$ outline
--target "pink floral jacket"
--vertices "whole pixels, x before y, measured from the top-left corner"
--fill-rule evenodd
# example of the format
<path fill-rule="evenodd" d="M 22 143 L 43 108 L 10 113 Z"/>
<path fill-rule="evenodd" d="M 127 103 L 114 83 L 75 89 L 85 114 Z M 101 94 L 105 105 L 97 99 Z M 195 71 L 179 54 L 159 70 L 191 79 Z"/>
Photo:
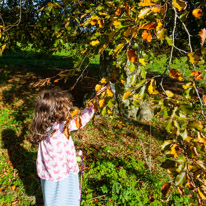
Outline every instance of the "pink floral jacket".
<path fill-rule="evenodd" d="M 75 174 L 79 172 L 79 169 L 76 156 L 76 152 L 73 140 L 70 135 L 69 141 L 64 134 L 64 123 L 61 124 L 55 123 L 50 130 L 49 134 L 56 130 L 53 135 L 49 135 L 46 139 L 41 141 L 39 144 L 37 158 L 36 163 L 38 176 L 43 179 L 50 181 L 54 181 L 54 182 L 62 180 L 68 176 L 71 170 L 73 170 Z M 93 105 L 89 108 L 84 109 L 81 116 L 82 124 L 81 128 L 85 126 L 89 122 L 92 117 L 94 113 Z M 76 119 L 71 119 L 69 126 L 70 131 L 77 130 L 76 123 L 75 124 Z"/>

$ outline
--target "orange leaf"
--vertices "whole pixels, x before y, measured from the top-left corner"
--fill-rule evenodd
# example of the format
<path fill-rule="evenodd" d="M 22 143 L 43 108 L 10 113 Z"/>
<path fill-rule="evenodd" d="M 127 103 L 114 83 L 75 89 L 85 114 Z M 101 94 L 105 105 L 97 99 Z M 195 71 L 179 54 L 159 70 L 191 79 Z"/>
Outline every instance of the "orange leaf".
<path fill-rule="evenodd" d="M 203 101 L 206 107 L 206 95 L 203 95 L 202 99 L 203 97 Z"/>
<path fill-rule="evenodd" d="M 177 189 L 180 194 L 180 195 L 184 195 L 184 189 L 180 187 L 177 187 Z"/>
<path fill-rule="evenodd" d="M 82 124 L 81 118 L 79 117 L 77 117 L 75 122 L 76 124 L 76 126 L 78 129 L 81 128 Z"/>
<path fill-rule="evenodd" d="M 105 99 L 101 99 L 100 101 L 99 99 L 99 105 L 101 109 L 103 107 L 105 103 Z"/>
<path fill-rule="evenodd" d="M 135 51 L 131 49 L 130 48 L 127 52 L 127 56 L 129 60 L 133 62 L 133 63 L 137 61 L 137 55 Z"/>
<path fill-rule="evenodd" d="M 130 8 L 127 2 L 126 3 L 125 8 L 129 17 L 130 14 Z"/>
<path fill-rule="evenodd" d="M 67 138 L 68 140 L 70 136 L 70 132 L 68 128 L 69 127 L 65 127 L 64 132 L 64 134 Z"/>
<path fill-rule="evenodd" d="M 202 47 L 204 43 L 206 38 L 206 28 L 204 28 L 199 32 L 198 36 L 199 35 L 201 39 L 201 43 L 200 43 Z"/>
<path fill-rule="evenodd" d="M 203 13 L 203 11 L 199 8 L 197 8 L 193 10 L 192 15 L 196 17 L 197 18 L 199 18 Z"/>
<path fill-rule="evenodd" d="M 198 79 L 203 80 L 202 71 L 193 71 L 192 73 L 191 71 L 191 76 L 193 76 L 197 81 Z"/>
<path fill-rule="evenodd" d="M 161 191 L 162 195 L 165 196 L 168 194 L 171 186 L 171 183 L 166 183 L 162 186 Z"/>
<path fill-rule="evenodd" d="M 150 23 L 146 23 L 142 25 L 138 28 L 138 30 L 142 29 L 147 30 L 152 30 L 156 28 L 157 24 L 157 22 L 152 22 Z"/>
<path fill-rule="evenodd" d="M 114 96 L 113 92 L 109 89 L 107 89 L 106 92 L 109 97 L 113 97 Z"/>
<path fill-rule="evenodd" d="M 154 3 L 152 3 L 151 0 L 144 0 L 140 2 L 139 5 L 140 6 L 144 7 L 147 6 L 152 6 L 156 4 Z"/>
<path fill-rule="evenodd" d="M 119 16 L 121 13 L 121 9 L 122 8 L 118 7 L 115 13 L 115 15 Z"/>
<path fill-rule="evenodd" d="M 75 109 L 72 113 L 72 115 L 71 113 L 72 118 L 78 114 L 79 114 L 80 110 L 79 109 Z"/>
<path fill-rule="evenodd" d="M 152 37 L 151 33 L 146 30 L 144 30 L 142 34 L 142 38 L 145 40 L 147 40 L 147 42 L 151 42 L 152 41 Z"/>
<path fill-rule="evenodd" d="M 178 79 L 179 81 L 183 81 L 183 78 L 180 72 L 175 69 L 170 69 L 169 72 L 170 77 L 172 77 L 174 79 Z"/>

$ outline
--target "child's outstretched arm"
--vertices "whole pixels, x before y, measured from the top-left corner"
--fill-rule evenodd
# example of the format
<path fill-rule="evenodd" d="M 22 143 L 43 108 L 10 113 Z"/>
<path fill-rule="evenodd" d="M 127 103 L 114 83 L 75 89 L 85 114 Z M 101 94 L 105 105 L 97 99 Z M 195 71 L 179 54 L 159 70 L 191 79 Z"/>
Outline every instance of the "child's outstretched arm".
<path fill-rule="evenodd" d="M 81 127 L 79 128 L 82 128 L 90 121 L 93 116 L 95 112 L 92 104 L 89 108 L 85 108 L 82 113 L 80 117 L 79 117 L 81 120 Z M 77 126 L 76 121 L 77 123 L 77 118 L 75 118 L 71 120 L 69 126 L 69 130 L 72 131 L 79 129 Z"/>

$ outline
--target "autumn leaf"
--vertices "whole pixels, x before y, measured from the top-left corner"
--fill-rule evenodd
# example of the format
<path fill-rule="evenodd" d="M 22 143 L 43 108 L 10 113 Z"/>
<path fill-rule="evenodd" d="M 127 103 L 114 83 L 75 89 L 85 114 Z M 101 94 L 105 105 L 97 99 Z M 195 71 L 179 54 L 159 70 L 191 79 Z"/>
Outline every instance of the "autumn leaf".
<path fill-rule="evenodd" d="M 205 191 L 202 190 L 202 188 L 198 187 L 198 193 L 199 195 L 202 199 L 206 200 L 206 196 Z"/>
<path fill-rule="evenodd" d="M 172 5 L 180 11 L 184 10 L 185 8 L 186 10 L 187 4 L 185 1 L 181 0 L 172 0 Z"/>
<path fill-rule="evenodd" d="M 95 91 L 99 91 L 102 87 L 102 85 L 98 84 L 95 86 Z"/>
<path fill-rule="evenodd" d="M 117 20 L 114 20 L 113 23 L 114 26 L 117 26 L 121 24 L 121 22 Z"/>
<path fill-rule="evenodd" d="M 163 25 L 161 21 L 159 19 L 157 22 L 156 31 L 159 31 L 162 27 Z"/>
<path fill-rule="evenodd" d="M 64 134 L 67 138 L 68 140 L 70 136 L 70 132 L 68 127 L 65 127 L 64 132 Z"/>
<path fill-rule="evenodd" d="M 130 48 L 127 52 L 127 58 L 134 63 L 135 62 L 137 61 L 137 57 L 138 57 L 135 51 L 131 49 Z"/>
<path fill-rule="evenodd" d="M 79 117 L 77 117 L 75 121 L 76 125 L 76 126 L 78 129 L 81 128 L 82 124 L 81 118 Z"/>
<path fill-rule="evenodd" d="M 204 28 L 202 29 L 201 30 L 198 35 L 200 36 L 201 40 L 200 44 L 201 44 L 202 47 L 204 43 L 206 38 L 206 28 Z"/>
<path fill-rule="evenodd" d="M 200 79 L 198 80 L 203 80 L 202 71 L 193 71 L 192 73 L 191 71 L 191 76 L 193 76 L 196 80 Z"/>
<path fill-rule="evenodd" d="M 157 24 L 156 22 L 152 22 L 150 23 L 146 23 L 141 25 L 138 29 L 138 30 L 142 29 L 147 30 L 152 30 L 156 28 Z"/>
<path fill-rule="evenodd" d="M 198 132 L 198 140 L 199 142 L 204 144 L 204 145 L 206 149 L 206 138 L 202 133 Z"/>
<path fill-rule="evenodd" d="M 105 19 L 101 18 L 98 20 L 98 24 L 100 28 L 104 28 L 104 20 Z"/>
<path fill-rule="evenodd" d="M 99 99 L 99 105 L 101 109 L 103 107 L 105 103 L 105 99 L 101 99 L 100 101 Z"/>
<path fill-rule="evenodd" d="M 114 53 L 115 55 L 119 53 L 119 51 L 120 53 L 123 48 L 125 44 L 126 43 L 121 43 L 118 45 L 117 46 L 114 50 Z"/>
<path fill-rule="evenodd" d="M 1 56 L 3 52 L 4 52 L 6 45 L 5 43 L 1 48 L 1 54 L 0 52 Z"/>
<path fill-rule="evenodd" d="M 160 13 L 162 9 L 161 7 L 152 7 L 151 10 L 151 12 L 156 13 Z"/>
<path fill-rule="evenodd" d="M 115 15 L 119 16 L 121 13 L 121 9 L 122 8 L 118 7 L 115 13 Z"/>
<path fill-rule="evenodd" d="M 122 98 L 125 99 L 129 98 L 132 94 L 132 91 L 128 91 L 124 93 Z"/>
<path fill-rule="evenodd" d="M 149 87 L 148 85 L 148 90 L 149 94 L 159 94 L 159 93 L 156 89 L 156 82 L 154 78 L 152 79 L 151 79 Z"/>
<path fill-rule="evenodd" d="M 178 151 L 177 153 L 178 145 L 177 144 L 173 144 L 171 147 L 171 151 L 170 154 L 174 155 L 174 158 L 177 158 L 178 156 Z"/>
<path fill-rule="evenodd" d="M 130 14 L 130 7 L 128 3 L 126 1 L 125 10 L 127 11 L 128 17 Z"/>
<path fill-rule="evenodd" d="M 199 18 L 203 13 L 203 11 L 199 8 L 197 8 L 193 10 L 192 15 L 196 17 L 197 18 Z"/>
<path fill-rule="evenodd" d="M 171 185 L 171 183 L 166 183 L 162 186 L 161 191 L 162 195 L 165 196 L 169 193 Z"/>
<path fill-rule="evenodd" d="M 188 53 L 188 55 L 189 59 L 192 64 L 198 63 L 200 61 L 200 57 L 197 53 L 193 52 L 192 52 Z"/>
<path fill-rule="evenodd" d="M 152 37 L 151 33 L 146 30 L 144 30 L 142 34 L 142 38 L 148 42 L 151 42 L 152 41 Z"/>
<path fill-rule="evenodd" d="M 203 101 L 206 107 L 206 95 L 203 95 Z"/>
<path fill-rule="evenodd" d="M 141 10 L 138 16 L 139 19 L 144 19 L 147 14 L 148 14 L 151 9 L 149 8 L 145 8 Z"/>
<path fill-rule="evenodd" d="M 178 79 L 179 81 L 183 81 L 183 78 L 181 73 L 175 69 L 170 69 L 169 72 L 170 77 L 174 79 Z"/>
<path fill-rule="evenodd" d="M 139 5 L 140 6 L 144 7 L 149 6 L 154 6 L 155 4 L 156 3 L 152 3 L 151 0 L 144 0 L 140 2 Z"/>
<path fill-rule="evenodd" d="M 108 78 L 102 78 L 100 81 L 100 83 L 105 84 L 108 82 Z"/>
<path fill-rule="evenodd" d="M 174 93 L 169 90 L 166 90 L 165 93 L 166 93 L 168 97 L 173 97 L 174 95 Z"/>
<path fill-rule="evenodd" d="M 101 43 L 97 40 L 93 40 L 95 41 L 91 41 L 90 44 L 90 45 L 95 46 L 99 45 Z"/>
<path fill-rule="evenodd" d="M 144 59 L 140 58 L 139 57 L 139 62 L 144 66 L 148 65 L 147 64 Z"/>
<path fill-rule="evenodd" d="M 113 92 L 109 89 L 107 89 L 106 92 L 109 97 L 113 97 L 114 96 Z"/>
<path fill-rule="evenodd" d="M 95 99 L 93 102 L 93 108 L 95 112 L 98 112 L 97 101 Z"/>
<path fill-rule="evenodd" d="M 75 109 L 72 113 L 72 115 L 71 113 L 72 118 L 78 114 L 79 114 L 80 110 L 79 109 Z"/>

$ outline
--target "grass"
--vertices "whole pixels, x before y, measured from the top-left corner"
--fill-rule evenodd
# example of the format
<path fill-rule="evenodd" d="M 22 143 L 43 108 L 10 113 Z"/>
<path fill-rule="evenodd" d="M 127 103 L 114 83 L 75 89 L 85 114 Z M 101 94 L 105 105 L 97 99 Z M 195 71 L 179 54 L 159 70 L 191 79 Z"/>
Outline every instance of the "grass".
<path fill-rule="evenodd" d="M 150 205 L 154 206 L 165 205 L 197 205 L 196 200 L 187 190 L 185 195 L 181 196 L 176 189 L 171 189 L 168 195 L 163 195 L 160 188 L 167 182 L 172 182 L 172 178 L 168 176 L 167 172 L 161 168 L 161 164 L 165 157 L 160 150 L 160 146 L 163 141 L 168 135 L 165 129 L 165 122 L 154 118 L 151 123 L 134 121 L 129 122 L 117 117 L 96 117 L 85 128 L 72 134 L 77 150 L 83 150 L 84 156 L 84 173 L 82 193 L 82 205 L 104 205 L 108 206 L 117 205 Z M 42 205 L 42 196 L 39 178 L 37 177 L 35 163 L 37 152 L 37 148 L 32 145 L 29 140 L 30 135 L 29 130 L 33 113 L 35 99 L 40 89 L 32 84 L 43 77 L 57 74 L 60 69 L 67 65 L 67 61 L 63 62 L 63 57 L 53 57 L 38 69 L 38 65 L 44 59 L 28 59 L 17 57 L 13 57 L 9 53 L 8 58 L 0 59 L 0 101 L 0 170 L 3 171 L 0 175 L 0 204 L 5 206 L 8 205 Z M 75 99 L 75 105 L 80 106 L 84 95 L 93 89 L 97 81 L 94 74 L 91 72 L 78 85 L 72 92 Z M 58 86 L 67 90 L 73 84 L 73 80 L 69 79 L 68 83 L 58 82 Z M 52 60 L 59 59 L 63 66 L 52 65 Z M 48 87 L 52 87 L 56 85 L 53 81 Z M 93 72 L 98 67 L 90 67 Z M 33 61 L 39 61 L 38 64 L 33 64 Z M 16 59 L 19 59 L 19 63 L 15 64 Z M 19 68 L 23 65 L 22 69 Z"/>

